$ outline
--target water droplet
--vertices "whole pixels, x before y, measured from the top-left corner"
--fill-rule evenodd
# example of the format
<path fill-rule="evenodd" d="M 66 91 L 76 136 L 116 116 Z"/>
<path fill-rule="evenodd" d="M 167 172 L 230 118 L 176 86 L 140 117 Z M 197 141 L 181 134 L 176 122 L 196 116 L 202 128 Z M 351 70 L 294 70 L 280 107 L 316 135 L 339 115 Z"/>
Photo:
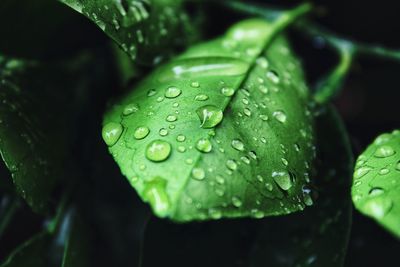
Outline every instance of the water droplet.
<path fill-rule="evenodd" d="M 235 92 L 236 91 L 232 88 L 228 87 L 223 87 L 221 90 L 221 92 L 223 95 L 228 97 L 233 95 Z"/>
<path fill-rule="evenodd" d="M 383 189 L 379 187 L 373 187 L 375 188 L 371 188 L 371 190 L 369 192 L 369 196 L 371 197 L 375 197 L 383 194 L 384 193 L 384 189 Z"/>
<path fill-rule="evenodd" d="M 139 106 L 136 104 L 130 103 L 132 104 L 129 104 L 124 107 L 123 114 L 125 116 L 127 116 L 138 111 L 139 110 Z"/>
<path fill-rule="evenodd" d="M 251 151 L 248 153 L 251 158 L 255 160 L 257 159 L 257 156 L 255 152 L 253 151 Z"/>
<path fill-rule="evenodd" d="M 222 212 L 220 210 L 212 208 L 213 209 L 209 209 L 209 214 L 211 218 L 216 219 L 220 219 L 222 216 Z"/>
<path fill-rule="evenodd" d="M 174 86 L 171 86 L 170 88 L 169 86 L 165 92 L 165 97 L 170 98 L 175 98 L 179 96 L 182 92 L 181 89 L 178 88 Z"/>
<path fill-rule="evenodd" d="M 265 85 L 260 85 L 258 88 L 260 91 L 261 92 L 264 94 L 267 94 L 269 90 L 268 89 Z"/>
<path fill-rule="evenodd" d="M 249 100 L 247 98 L 243 98 L 242 101 L 243 104 L 248 105 L 249 104 Z"/>
<path fill-rule="evenodd" d="M 400 171 L 400 161 L 399 161 L 396 166 L 396 170 Z"/>
<path fill-rule="evenodd" d="M 196 144 L 196 147 L 199 151 L 207 153 L 211 151 L 212 149 L 212 145 L 210 141 L 208 139 L 202 138 L 203 139 L 199 139 Z"/>
<path fill-rule="evenodd" d="M 205 177 L 205 171 L 201 168 L 197 167 L 192 169 L 192 177 L 197 180 L 203 180 Z"/>
<path fill-rule="evenodd" d="M 260 67 L 265 69 L 268 68 L 269 64 L 266 58 L 264 57 L 260 57 L 258 58 L 257 58 L 256 62 Z"/>
<path fill-rule="evenodd" d="M 251 110 L 248 108 L 244 108 L 243 112 L 246 116 L 250 117 L 251 115 Z"/>
<path fill-rule="evenodd" d="M 381 146 L 380 146 L 375 152 L 374 156 L 376 157 L 383 158 L 391 156 L 395 154 L 395 153 L 394 149 L 391 146 L 385 145 Z"/>
<path fill-rule="evenodd" d="M 184 153 L 186 150 L 187 149 L 183 146 L 178 146 L 177 150 L 182 153 Z"/>
<path fill-rule="evenodd" d="M 243 151 L 244 149 L 244 145 L 241 141 L 237 139 L 233 139 L 231 143 L 231 146 L 235 149 L 239 151 Z"/>
<path fill-rule="evenodd" d="M 264 213 L 260 210 L 256 209 L 252 209 L 251 212 L 252 217 L 259 219 L 263 218 L 264 217 Z"/>
<path fill-rule="evenodd" d="M 233 206 L 238 207 L 236 208 L 240 208 L 242 206 L 242 202 L 239 197 L 234 196 L 233 198 L 232 196 L 232 202 Z"/>
<path fill-rule="evenodd" d="M 216 181 L 217 183 L 222 185 L 223 183 L 224 185 L 225 181 L 223 177 L 219 175 L 216 176 Z"/>
<path fill-rule="evenodd" d="M 380 219 L 384 217 L 391 209 L 393 205 L 393 203 L 391 199 L 378 196 L 370 199 L 364 205 L 364 211 L 368 214 L 378 219 Z"/>
<path fill-rule="evenodd" d="M 281 158 L 281 160 L 284 166 L 288 166 L 288 160 L 284 158 Z"/>
<path fill-rule="evenodd" d="M 136 129 L 134 133 L 134 137 L 139 140 L 145 138 L 149 133 L 150 132 L 149 128 L 145 126 L 143 126 L 136 128 Z"/>
<path fill-rule="evenodd" d="M 274 71 L 268 71 L 266 74 L 267 78 L 271 81 L 276 84 L 279 83 L 279 78 L 278 74 Z"/>
<path fill-rule="evenodd" d="M 177 136 L 176 140 L 179 142 L 184 142 L 186 138 L 184 135 L 181 134 Z"/>
<path fill-rule="evenodd" d="M 272 177 L 279 187 L 284 190 L 288 190 L 293 186 L 291 178 L 288 172 L 284 171 L 276 172 L 275 170 L 272 174 Z"/>
<path fill-rule="evenodd" d="M 105 143 L 109 146 L 113 146 L 119 139 L 123 131 L 123 128 L 121 124 L 119 123 L 113 122 L 112 122 L 105 124 L 102 130 L 102 136 Z"/>
<path fill-rule="evenodd" d="M 230 159 L 228 161 L 227 159 L 226 166 L 231 170 L 236 170 L 237 168 L 237 164 L 234 160 Z"/>
<path fill-rule="evenodd" d="M 274 118 L 278 121 L 282 123 L 285 123 L 287 118 L 286 114 L 282 111 L 275 111 L 273 114 Z"/>
<path fill-rule="evenodd" d="M 167 182 L 163 178 L 158 177 L 144 183 L 144 190 L 143 192 L 145 200 L 149 202 L 155 214 L 161 217 L 164 217 L 168 215 L 168 211 L 170 207 L 170 202 L 166 190 L 166 186 Z"/>
<path fill-rule="evenodd" d="M 194 82 L 191 82 L 191 85 L 190 83 L 191 87 L 195 88 L 199 88 L 200 87 L 200 83 L 196 81 L 192 81 Z"/>
<path fill-rule="evenodd" d="M 147 94 L 148 98 L 149 97 L 153 96 L 157 93 L 155 89 L 150 89 Z"/>
<path fill-rule="evenodd" d="M 146 155 L 147 159 L 152 160 L 150 161 L 158 162 L 166 160 L 169 156 L 171 152 L 171 146 L 168 142 L 161 140 L 154 140 L 148 144 L 146 150 Z"/>
<path fill-rule="evenodd" d="M 380 135 L 375 139 L 374 143 L 377 145 L 381 145 L 391 140 L 392 136 L 391 134 L 385 133 Z"/>
<path fill-rule="evenodd" d="M 259 117 L 261 120 L 266 121 L 270 118 L 268 116 L 264 114 L 260 114 Z"/>
<path fill-rule="evenodd" d="M 368 167 L 364 166 L 366 167 L 361 167 L 357 169 L 356 170 L 354 174 L 354 178 L 357 179 L 358 179 L 364 176 L 372 170 L 372 168 Z"/>
<path fill-rule="evenodd" d="M 196 111 L 200 120 L 202 129 L 203 128 L 210 128 L 214 127 L 219 124 L 222 120 L 223 118 L 223 114 L 221 110 L 215 106 L 211 105 L 207 105 L 199 108 Z"/>
<path fill-rule="evenodd" d="M 203 94 L 200 94 L 196 95 L 194 99 L 197 101 L 205 101 L 209 99 L 208 95 Z"/>
<path fill-rule="evenodd" d="M 159 131 L 160 136 L 164 136 L 168 135 L 168 130 L 164 128 L 161 128 Z"/>
<path fill-rule="evenodd" d="M 241 159 L 244 163 L 249 164 L 250 164 L 250 159 L 246 156 L 242 156 Z"/>
<path fill-rule="evenodd" d="M 173 122 L 177 120 L 177 117 L 174 115 L 168 115 L 166 119 L 166 121 L 171 122 Z"/>
<path fill-rule="evenodd" d="M 383 168 L 379 170 L 379 174 L 381 175 L 385 175 L 389 173 L 391 171 L 387 168 Z"/>

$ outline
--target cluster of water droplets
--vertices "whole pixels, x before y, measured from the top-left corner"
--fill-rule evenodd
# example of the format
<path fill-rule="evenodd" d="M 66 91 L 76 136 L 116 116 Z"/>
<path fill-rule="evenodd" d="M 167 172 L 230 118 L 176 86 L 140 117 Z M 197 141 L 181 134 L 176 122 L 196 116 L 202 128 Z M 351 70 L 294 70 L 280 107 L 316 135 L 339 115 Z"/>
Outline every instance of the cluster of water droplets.
<path fill-rule="evenodd" d="M 393 132 L 380 135 L 375 140 L 357 160 L 354 173 L 353 190 L 353 199 L 357 204 L 362 206 L 363 211 L 372 216 L 378 219 L 384 218 L 391 210 L 395 204 L 393 201 L 393 196 L 394 192 L 400 185 L 398 177 L 400 176 L 400 150 L 399 152 L 400 131 L 396 130 Z"/>

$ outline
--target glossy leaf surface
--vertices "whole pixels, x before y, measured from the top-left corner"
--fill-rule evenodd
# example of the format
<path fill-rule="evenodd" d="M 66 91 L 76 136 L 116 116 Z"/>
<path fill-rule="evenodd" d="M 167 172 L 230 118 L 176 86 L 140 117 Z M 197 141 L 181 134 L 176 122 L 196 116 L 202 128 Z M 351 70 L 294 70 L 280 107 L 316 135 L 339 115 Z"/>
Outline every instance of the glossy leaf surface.
<path fill-rule="evenodd" d="M 218 219 L 222 217 L 251 217 L 261 218 L 268 215 L 285 214 L 304 209 L 307 196 L 301 188 L 308 183 L 315 152 L 314 142 L 313 119 L 308 109 L 309 93 L 305 85 L 300 64 L 293 54 L 285 38 L 281 36 L 270 43 L 273 36 L 274 26 L 262 20 L 247 20 L 234 26 L 222 37 L 193 47 L 167 64 L 157 69 L 107 112 L 104 120 L 103 137 L 120 168 L 144 201 L 149 202 L 157 215 L 179 221 Z"/>
<path fill-rule="evenodd" d="M 357 159 L 354 175 L 352 190 L 352 197 L 356 208 L 362 213 L 375 219 L 380 224 L 396 236 L 400 238 L 400 131 L 396 130 L 391 133 L 386 133 L 379 136 L 373 142 Z"/>
<path fill-rule="evenodd" d="M 317 170 L 315 186 L 317 194 L 312 194 L 314 205 L 299 213 L 282 216 L 265 218 L 261 220 L 244 219 L 238 220 L 228 220 L 183 224 L 173 224 L 164 220 L 152 219 L 146 229 L 145 239 L 143 247 L 143 266 L 148 267 L 162 264 L 173 265 L 178 267 L 187 265 L 192 259 L 197 259 L 193 266 L 260 267 L 266 266 L 277 267 L 309 266 L 320 267 L 337 267 L 343 265 L 350 230 L 352 210 L 349 185 L 351 180 L 353 162 L 348 139 L 342 123 L 332 108 L 328 108 L 320 112 L 316 119 L 316 125 L 318 156 Z M 155 252 L 159 257 L 154 257 Z"/>
<path fill-rule="evenodd" d="M 134 60 L 138 59 L 142 63 L 156 63 L 163 59 L 163 57 L 169 54 L 177 47 L 185 43 L 187 22 L 187 17 L 182 8 L 182 0 L 155 0 L 151 1 L 139 0 L 59 0 L 89 18 L 119 45 Z"/>

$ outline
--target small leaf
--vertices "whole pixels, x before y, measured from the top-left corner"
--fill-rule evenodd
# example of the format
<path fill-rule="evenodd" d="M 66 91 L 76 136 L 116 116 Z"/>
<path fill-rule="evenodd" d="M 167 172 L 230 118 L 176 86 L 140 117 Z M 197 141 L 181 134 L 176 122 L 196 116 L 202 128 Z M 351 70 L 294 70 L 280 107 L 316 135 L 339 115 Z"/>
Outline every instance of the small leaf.
<path fill-rule="evenodd" d="M 104 120 L 103 136 L 120 168 L 144 201 L 149 202 L 157 215 L 179 221 L 218 219 L 222 217 L 251 217 L 259 218 L 269 215 L 285 214 L 304 209 L 305 205 L 302 189 L 308 182 L 314 157 L 313 119 L 308 108 L 310 99 L 299 62 L 293 55 L 285 38 L 280 36 L 264 49 L 271 41 L 275 30 L 274 26 L 262 20 L 248 20 L 233 26 L 225 36 L 193 47 L 169 63 L 157 69 L 145 79 L 128 95 L 107 113 Z"/>
<path fill-rule="evenodd" d="M 165 56 L 172 52 L 174 48 L 183 44 L 187 34 L 185 31 L 188 24 L 188 19 L 183 10 L 181 0 L 156 0 L 152 1 L 138 0 L 59 0 L 89 18 L 119 45 L 123 50 L 129 54 L 132 60 L 138 60 L 143 63 L 157 63 Z"/>
<path fill-rule="evenodd" d="M 400 237 L 400 131 L 396 130 L 391 133 L 386 133 L 377 137 L 371 145 L 358 157 L 355 167 L 352 190 L 352 196 L 355 207 L 362 213 L 375 219 L 378 223 L 398 237 Z"/>

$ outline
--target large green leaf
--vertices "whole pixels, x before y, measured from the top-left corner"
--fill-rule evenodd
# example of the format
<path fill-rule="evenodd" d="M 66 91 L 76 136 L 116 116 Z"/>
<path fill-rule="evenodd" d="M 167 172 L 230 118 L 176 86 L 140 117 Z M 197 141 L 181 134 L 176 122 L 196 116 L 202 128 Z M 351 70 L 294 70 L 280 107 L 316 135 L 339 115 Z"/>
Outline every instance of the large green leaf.
<path fill-rule="evenodd" d="M 206 266 L 235 267 L 244 266 L 261 267 L 265 266 L 274 267 L 312 266 L 317 267 L 337 267 L 342 266 L 346 250 L 351 222 L 351 210 L 350 187 L 353 161 L 348 140 L 341 121 L 332 108 L 327 108 L 318 114 L 316 121 L 317 144 L 318 150 L 318 163 L 316 185 L 318 196 L 314 196 L 315 205 L 300 213 L 292 214 L 285 216 L 269 217 L 262 220 L 230 220 L 182 224 L 172 224 L 164 220 L 152 219 L 146 229 L 143 251 L 142 266 L 172 265 L 177 267 L 184 266 L 190 261 L 192 266 Z"/>
<path fill-rule="evenodd" d="M 352 188 L 352 197 L 356 208 L 362 213 L 375 219 L 378 223 L 398 237 L 400 237 L 400 144 L 400 131 L 396 130 L 391 133 L 386 133 L 379 136 L 373 142 L 357 159 Z"/>
<path fill-rule="evenodd" d="M 141 63 L 156 63 L 163 59 L 163 57 L 169 54 L 175 49 L 183 44 L 188 37 L 186 30 L 188 23 L 188 19 L 182 7 L 182 0 L 154 0 L 150 1 L 144 0 L 59 0 L 81 13 L 90 19 L 117 43 L 134 60 L 138 59 Z"/>
<path fill-rule="evenodd" d="M 287 214 L 304 208 L 310 196 L 301 189 L 308 183 L 315 152 L 313 126 L 313 119 L 308 108 L 309 94 L 302 75 L 302 69 L 283 36 L 273 39 L 276 30 L 275 25 L 262 20 L 247 20 L 234 26 L 222 37 L 193 47 L 169 63 L 157 69 L 140 83 L 136 88 L 108 111 L 104 118 L 103 137 L 120 168 L 144 201 L 149 202 L 157 215 L 179 221 L 218 219 L 222 217 L 240 217 L 251 216 L 259 218 L 269 215 Z"/>

